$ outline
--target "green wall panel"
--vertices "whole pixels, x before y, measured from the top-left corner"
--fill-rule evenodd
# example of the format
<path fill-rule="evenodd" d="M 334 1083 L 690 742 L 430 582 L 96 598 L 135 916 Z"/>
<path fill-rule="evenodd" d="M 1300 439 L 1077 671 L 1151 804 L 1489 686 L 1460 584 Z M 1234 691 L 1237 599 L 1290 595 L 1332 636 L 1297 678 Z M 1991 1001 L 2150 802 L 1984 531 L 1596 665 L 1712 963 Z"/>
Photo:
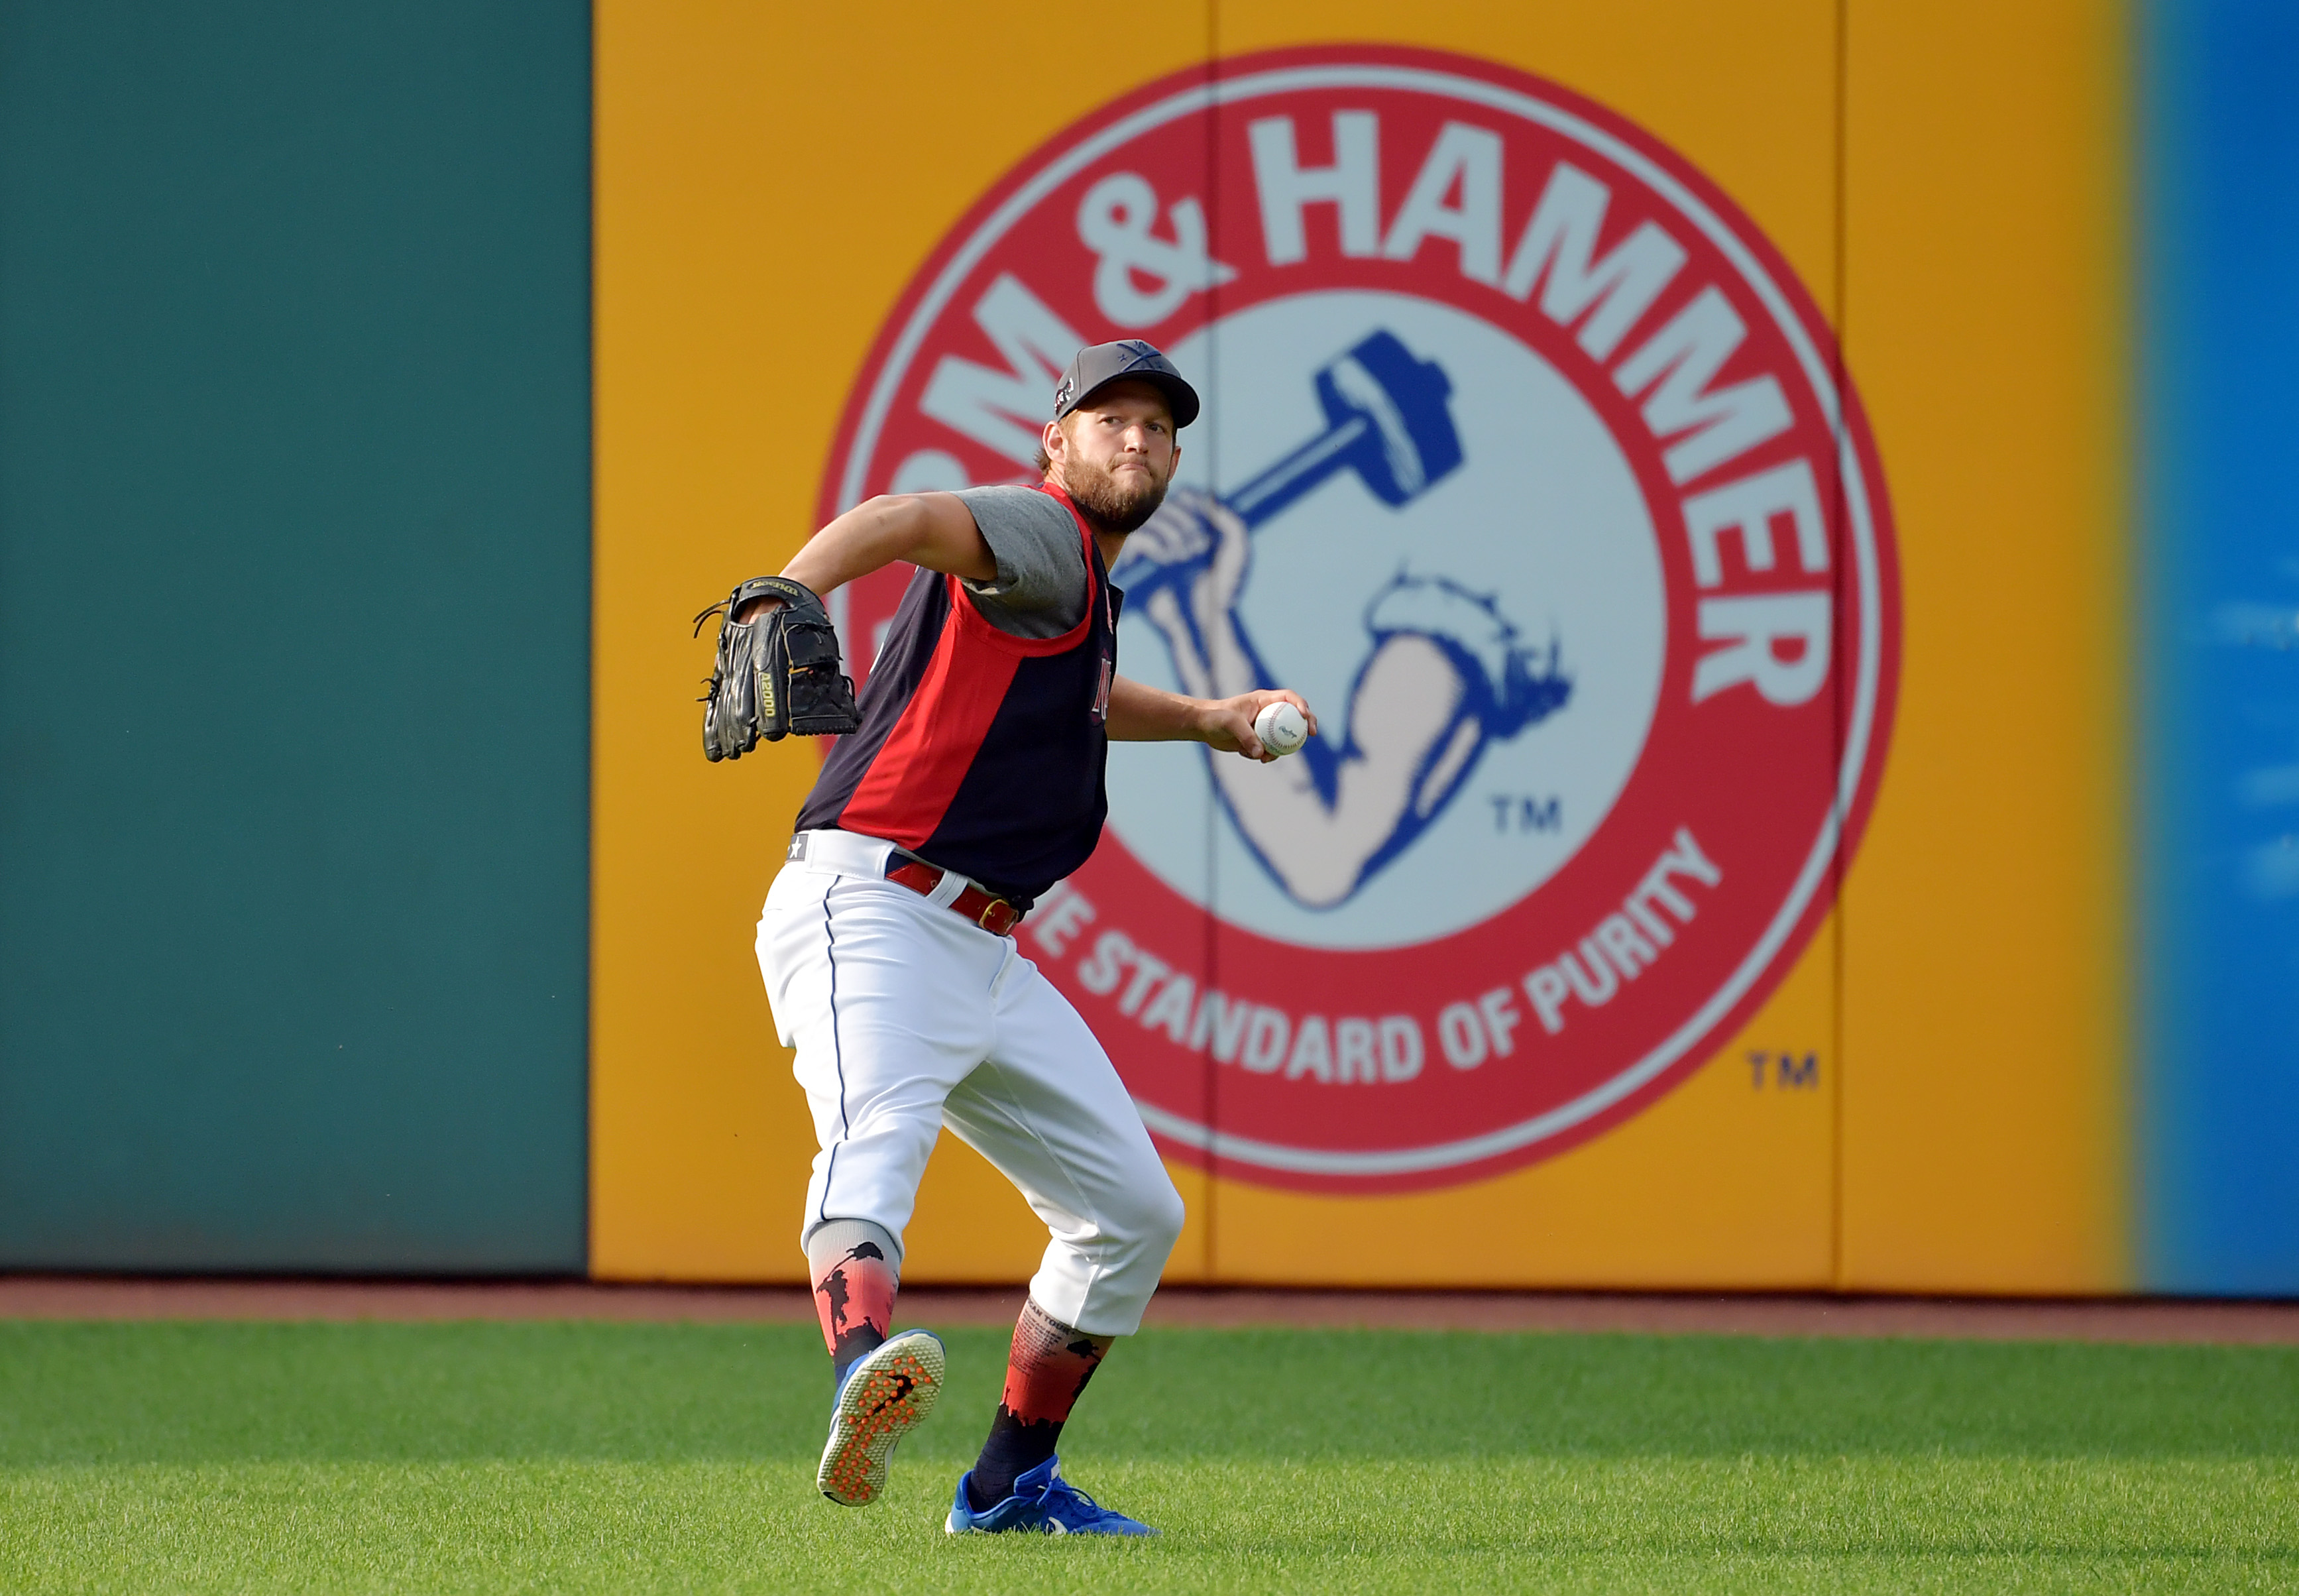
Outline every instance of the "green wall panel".
<path fill-rule="evenodd" d="M 0 5 L 0 1267 L 566 1272 L 584 1265 L 589 576 L 589 9 L 580 4 L 12 3 Z"/>

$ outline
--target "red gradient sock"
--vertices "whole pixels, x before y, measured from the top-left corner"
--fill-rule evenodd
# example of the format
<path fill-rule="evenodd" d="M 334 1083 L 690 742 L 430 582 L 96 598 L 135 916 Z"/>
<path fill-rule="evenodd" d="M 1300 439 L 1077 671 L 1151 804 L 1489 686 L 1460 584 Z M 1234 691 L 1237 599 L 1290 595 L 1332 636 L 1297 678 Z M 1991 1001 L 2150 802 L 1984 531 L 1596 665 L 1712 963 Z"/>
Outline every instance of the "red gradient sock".
<path fill-rule="evenodd" d="M 1063 1425 L 1115 1338 L 1088 1335 L 1053 1318 L 1032 1300 L 1026 1302 L 1014 1333 L 1003 1395 L 984 1447 L 968 1480 L 968 1499 L 975 1511 L 984 1510 L 1012 1494 L 1016 1478 L 1054 1454 Z"/>
<path fill-rule="evenodd" d="M 816 1261 L 814 1295 L 826 1344 L 833 1357 L 836 1376 L 842 1379 L 849 1366 L 885 1342 L 899 1281 L 894 1268 L 877 1243 L 865 1240 L 840 1251 L 822 1268 L 822 1260 Z"/>

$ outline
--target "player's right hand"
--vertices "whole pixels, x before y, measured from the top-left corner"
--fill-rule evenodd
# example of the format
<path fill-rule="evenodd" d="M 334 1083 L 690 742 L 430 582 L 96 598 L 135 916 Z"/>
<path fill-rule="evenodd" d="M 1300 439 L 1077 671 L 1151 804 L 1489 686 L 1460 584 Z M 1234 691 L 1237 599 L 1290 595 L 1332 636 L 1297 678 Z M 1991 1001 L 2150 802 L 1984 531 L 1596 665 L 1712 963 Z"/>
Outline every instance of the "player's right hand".
<path fill-rule="evenodd" d="M 1257 689 L 1227 699 L 1207 702 L 1200 716 L 1199 738 L 1216 752 L 1232 752 L 1261 763 L 1272 762 L 1281 756 L 1264 748 L 1254 726 L 1260 711 L 1272 702 L 1287 702 L 1303 713 L 1312 736 L 1317 734 L 1317 719 L 1305 699 L 1291 689 Z"/>

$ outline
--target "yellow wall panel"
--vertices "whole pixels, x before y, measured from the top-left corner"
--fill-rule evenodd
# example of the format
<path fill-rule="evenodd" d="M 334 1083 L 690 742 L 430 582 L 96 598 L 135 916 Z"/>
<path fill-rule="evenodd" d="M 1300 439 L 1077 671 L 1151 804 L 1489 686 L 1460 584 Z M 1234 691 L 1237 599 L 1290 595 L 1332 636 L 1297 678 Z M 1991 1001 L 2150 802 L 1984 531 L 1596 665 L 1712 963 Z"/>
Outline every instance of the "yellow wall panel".
<path fill-rule="evenodd" d="M 1024 5 L 815 8 L 603 0 L 597 12 L 596 453 L 592 1268 L 602 1277 L 800 1279 L 796 1234 L 812 1131 L 772 1026 L 751 949 L 756 917 L 818 759 L 810 748 L 787 744 L 728 767 L 701 758 L 696 681 L 710 671 L 708 643 L 689 639 L 689 618 L 742 578 L 780 568 L 811 531 L 822 466 L 847 388 L 895 295 L 948 227 L 997 176 L 1054 129 L 1121 91 L 1203 55 L 1203 12 L 1173 7 L 1171 26 L 1119 54 L 1086 51 Z"/>
<path fill-rule="evenodd" d="M 1326 1197 L 1224 1178 L 1212 1183 L 1216 1277 L 1305 1284 L 1821 1287 L 1833 1276 L 1834 962 L 1832 932 L 1823 927 L 1786 983 L 1711 1065 L 1628 1123 L 1549 1160 L 1490 1180 L 1401 1196 Z M 1716 181 L 1779 247 L 1825 313 L 1832 303 L 1836 266 L 1836 9 L 1826 0 L 1726 6 L 1653 0 L 1619 5 L 1494 7 L 1481 4 L 1286 4 L 1251 0 L 1220 5 L 1216 21 L 1224 55 L 1350 37 L 1444 49 L 1505 62 L 1565 85 L 1644 127 Z M 1821 1085 L 1782 1092 L 1772 1064 L 1764 1090 L 1752 1088 L 1749 1052 L 1821 1058 Z M 1465 1237 L 1473 1265 L 1456 1250 Z"/>
<path fill-rule="evenodd" d="M 2104 1291 L 2126 1284 L 2121 1139 L 2126 764 L 2121 736 L 2124 537 L 2121 12 L 2112 4 L 1855 4 L 1849 37 L 1847 354 L 1881 443 L 1899 520 L 1907 628 L 1899 727 L 1869 838 L 1853 869 L 1846 902 L 1844 1284 L 1857 1290 Z"/>

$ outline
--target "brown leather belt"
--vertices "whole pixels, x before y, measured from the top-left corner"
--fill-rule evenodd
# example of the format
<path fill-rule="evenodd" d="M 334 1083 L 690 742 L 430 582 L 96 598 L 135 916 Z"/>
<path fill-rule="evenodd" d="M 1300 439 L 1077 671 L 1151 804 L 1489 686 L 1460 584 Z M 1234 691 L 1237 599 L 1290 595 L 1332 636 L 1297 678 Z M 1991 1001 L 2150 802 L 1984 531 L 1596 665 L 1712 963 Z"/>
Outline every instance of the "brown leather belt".
<path fill-rule="evenodd" d="M 1024 919 L 1025 910 L 971 884 L 946 906 L 980 927 L 1003 937 Z M 945 878 L 946 871 L 921 861 L 909 860 L 892 865 L 884 877 L 924 895 L 931 895 Z"/>

